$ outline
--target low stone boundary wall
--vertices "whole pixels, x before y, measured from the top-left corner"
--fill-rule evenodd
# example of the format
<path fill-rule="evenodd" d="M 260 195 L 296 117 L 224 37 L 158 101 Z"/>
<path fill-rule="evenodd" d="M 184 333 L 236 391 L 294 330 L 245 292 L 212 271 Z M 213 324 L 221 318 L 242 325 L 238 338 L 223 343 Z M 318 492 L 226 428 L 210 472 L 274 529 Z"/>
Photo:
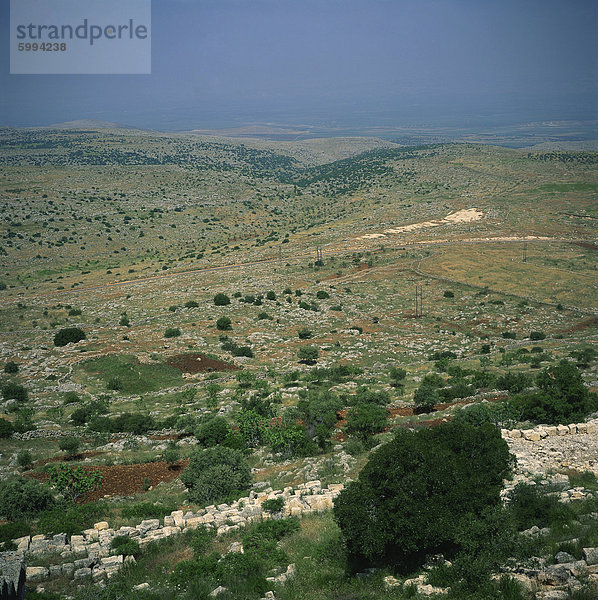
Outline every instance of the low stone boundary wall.
<path fill-rule="evenodd" d="M 596 434 L 598 431 L 598 418 L 587 422 L 574 424 L 552 426 L 544 425 L 540 425 L 532 429 L 515 429 L 511 430 L 503 429 L 501 431 L 503 438 L 509 438 L 516 439 L 521 438 L 531 441 L 538 441 L 547 437 L 583 434 Z"/>
<path fill-rule="evenodd" d="M 332 484 L 323 488 L 319 479 L 293 487 L 288 487 L 283 490 L 256 492 L 251 490 L 250 495 L 230 504 L 210 505 L 196 512 L 175 511 L 161 519 L 148 519 L 133 527 L 110 528 L 108 522 L 97 522 L 92 529 L 85 530 L 82 535 L 74 535 L 67 539 L 67 534 L 59 534 L 49 537 L 43 535 L 27 536 L 13 540 L 18 549 L 16 555 L 22 558 L 47 554 L 58 554 L 64 559 L 63 563 L 47 567 L 26 567 L 26 579 L 28 583 L 36 583 L 57 577 L 64 576 L 78 580 L 92 579 L 97 582 L 110 577 L 130 562 L 134 562 L 134 558 L 121 555 L 111 555 L 111 541 L 118 536 L 126 536 L 138 542 L 141 548 L 152 542 L 185 532 L 202 525 L 216 530 L 218 535 L 237 530 L 255 521 L 328 511 L 333 508 L 333 501 L 343 489 L 343 484 Z M 262 509 L 262 503 L 267 499 L 283 498 L 284 508 L 278 513 L 272 514 Z"/>

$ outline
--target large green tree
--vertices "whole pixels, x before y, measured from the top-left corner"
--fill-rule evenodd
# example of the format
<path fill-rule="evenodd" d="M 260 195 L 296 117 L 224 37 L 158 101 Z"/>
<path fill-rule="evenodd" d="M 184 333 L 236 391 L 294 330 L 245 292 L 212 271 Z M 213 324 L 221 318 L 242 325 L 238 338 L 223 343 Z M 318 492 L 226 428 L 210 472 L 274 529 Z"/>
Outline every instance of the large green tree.
<path fill-rule="evenodd" d="M 498 428 L 486 423 L 479 427 L 455 423 L 447 423 L 438 427 L 416 431 L 399 430 L 393 440 L 383 446 L 373 454 L 356 481 L 350 483 L 335 502 L 334 514 L 346 541 L 351 567 L 357 569 L 370 565 L 408 569 L 421 564 L 427 554 L 442 552 L 450 554 L 457 550 L 472 518 L 479 518 L 487 509 L 499 505 L 503 478 L 509 473 L 512 458 Z"/>

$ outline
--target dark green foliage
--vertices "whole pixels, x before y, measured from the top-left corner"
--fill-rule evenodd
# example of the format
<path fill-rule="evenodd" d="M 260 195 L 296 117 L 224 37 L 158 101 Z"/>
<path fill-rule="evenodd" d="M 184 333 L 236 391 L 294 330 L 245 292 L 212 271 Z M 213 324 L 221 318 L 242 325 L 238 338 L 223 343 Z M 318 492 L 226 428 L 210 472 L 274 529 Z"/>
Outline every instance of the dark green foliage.
<path fill-rule="evenodd" d="M 4 372 L 8 374 L 15 374 L 19 371 L 19 367 L 18 364 L 13 361 L 10 361 L 5 364 L 4 368 Z"/>
<path fill-rule="evenodd" d="M 210 543 L 216 537 L 216 530 L 207 528 L 205 525 L 199 525 L 193 532 L 190 544 L 196 556 L 199 556 L 205 553 Z"/>
<path fill-rule="evenodd" d="M 268 314 L 269 313 L 264 312 L 260 312 L 258 315 L 258 320 L 273 320 L 273 317 Z"/>
<path fill-rule="evenodd" d="M 18 452 L 17 457 L 17 462 L 18 466 L 25 470 L 30 468 L 32 466 L 33 462 L 31 453 L 28 450 L 24 449 Z"/>
<path fill-rule="evenodd" d="M 315 453 L 315 446 L 309 439 L 306 434 L 304 427 L 296 423 L 284 423 L 271 422 L 263 429 L 263 440 L 271 449 L 275 453 L 279 453 L 285 458 L 297 456 L 306 456 Z"/>
<path fill-rule="evenodd" d="M 320 448 L 324 449 L 330 436 L 331 431 L 338 420 L 338 412 L 342 407 L 342 402 L 336 395 L 330 392 L 310 392 L 307 397 L 299 400 L 297 407 L 298 416 L 301 420 L 305 428 L 306 434 L 309 438 L 316 440 Z"/>
<path fill-rule="evenodd" d="M 111 542 L 111 546 L 112 554 L 116 555 L 133 556 L 138 556 L 140 552 L 139 542 L 124 535 L 114 537 Z"/>
<path fill-rule="evenodd" d="M 215 295 L 214 300 L 214 304 L 217 306 L 222 306 L 229 305 L 230 303 L 230 299 L 226 294 L 222 293 L 219 293 Z"/>
<path fill-rule="evenodd" d="M 385 391 L 374 392 L 364 386 L 360 386 L 357 391 L 354 397 L 349 396 L 345 398 L 346 402 L 353 405 L 364 404 L 377 404 L 383 406 L 387 405 L 390 401 L 389 394 Z"/>
<path fill-rule="evenodd" d="M 176 505 L 172 504 L 165 505 L 160 503 L 155 504 L 150 502 L 143 502 L 134 504 L 127 505 L 122 508 L 121 515 L 124 518 L 138 518 L 143 519 L 160 518 L 169 512 L 176 509 Z"/>
<path fill-rule="evenodd" d="M 217 329 L 223 331 L 227 331 L 232 330 L 232 322 L 230 318 L 225 316 L 222 316 L 224 317 L 220 317 L 216 322 L 216 325 Z"/>
<path fill-rule="evenodd" d="M 572 357 L 576 359 L 576 366 L 580 368 L 587 368 L 595 359 L 598 352 L 593 348 L 591 347 L 581 348 L 581 349 L 572 351 L 570 354 Z"/>
<path fill-rule="evenodd" d="M 46 535 L 61 533 L 66 533 L 70 535 L 78 534 L 85 529 L 92 527 L 99 517 L 105 516 L 105 507 L 97 503 L 87 503 L 79 505 L 60 505 L 50 510 L 45 511 L 39 515 L 38 526 L 38 530 Z"/>
<path fill-rule="evenodd" d="M 70 458 L 74 457 L 77 453 L 79 449 L 80 445 L 80 440 L 75 437 L 69 436 L 60 438 L 59 445 L 60 450 L 64 451 L 67 457 Z"/>
<path fill-rule="evenodd" d="M 181 480 L 189 489 L 189 497 L 192 501 L 202 504 L 216 503 L 221 501 L 234 491 L 246 489 L 252 481 L 251 472 L 242 453 L 234 449 L 221 446 L 217 446 L 195 452 L 191 457 L 189 465 L 181 475 Z"/>
<path fill-rule="evenodd" d="M 598 408 L 598 400 L 595 394 L 590 394 L 584 384 L 579 369 L 573 364 L 564 360 L 558 364 L 543 370 L 537 377 L 539 392 L 515 397 L 511 401 L 513 408 L 519 412 L 522 420 L 528 420 L 539 423 L 555 424 L 581 421 L 585 416 Z"/>
<path fill-rule="evenodd" d="M 507 372 L 497 378 L 496 383 L 496 388 L 500 390 L 507 390 L 510 392 L 517 393 L 522 391 L 531 385 L 532 381 L 530 376 L 524 373 L 517 373 Z"/>
<path fill-rule="evenodd" d="M 3 418 L 0 418 L 0 439 L 7 438 L 11 436 L 14 431 L 14 428 L 11 422 Z"/>
<path fill-rule="evenodd" d="M 456 422 L 469 424 L 475 426 L 479 426 L 485 423 L 490 423 L 498 427 L 505 428 L 509 428 L 514 426 L 517 420 L 517 415 L 509 404 L 505 402 L 498 402 L 494 403 L 484 402 L 477 402 L 477 403 L 467 406 L 455 413 L 453 420 Z"/>
<path fill-rule="evenodd" d="M 517 336 L 515 332 L 512 332 L 506 331 L 501 334 L 504 339 L 516 339 Z"/>
<path fill-rule="evenodd" d="M 307 339 L 312 338 L 313 334 L 311 330 L 305 327 L 303 327 L 298 330 L 298 337 L 301 339 Z"/>
<path fill-rule="evenodd" d="M 543 332 L 536 331 L 532 331 L 529 336 L 529 339 L 533 341 L 537 341 L 542 340 L 546 338 L 546 334 Z"/>
<path fill-rule="evenodd" d="M 128 327 L 130 326 L 130 320 L 128 316 L 126 315 L 122 315 L 119 321 L 119 325 L 121 326 Z"/>
<path fill-rule="evenodd" d="M 115 391 L 120 391 L 123 389 L 124 385 L 120 377 L 111 377 L 107 382 L 106 386 L 108 390 Z"/>
<path fill-rule="evenodd" d="M 75 308 L 73 308 L 68 311 L 68 315 L 71 316 L 78 316 L 82 314 L 82 313 L 81 309 Z"/>
<path fill-rule="evenodd" d="M 284 500 L 281 496 L 277 498 L 269 499 L 264 501 L 261 505 L 262 509 L 268 512 L 273 513 L 279 512 L 283 509 L 284 505 Z"/>
<path fill-rule="evenodd" d="M 316 298 L 321 300 L 330 298 L 330 296 L 327 292 L 323 290 L 319 290 L 316 294 Z"/>
<path fill-rule="evenodd" d="M 440 401 L 440 397 L 437 388 L 430 385 L 422 384 L 414 393 L 413 399 L 417 412 L 430 412 L 434 410 L 434 406 Z"/>
<path fill-rule="evenodd" d="M 64 397 L 63 402 L 64 405 L 73 404 L 81 402 L 81 400 L 77 393 L 73 391 L 72 391 L 65 393 Z"/>
<path fill-rule="evenodd" d="M 30 518 L 49 508 L 54 504 L 54 500 L 49 488 L 37 480 L 19 477 L 12 477 L 4 481 L 0 486 L 0 514 L 12 521 L 24 518 Z"/>
<path fill-rule="evenodd" d="M 190 300 L 186 302 L 184 306 L 187 308 L 195 308 L 199 307 L 199 303 L 193 300 Z"/>
<path fill-rule="evenodd" d="M 384 406 L 377 404 L 372 404 L 361 403 L 350 409 L 347 415 L 345 430 L 349 435 L 359 438 L 362 442 L 366 443 L 371 436 L 382 431 L 387 426 L 387 412 Z"/>
<path fill-rule="evenodd" d="M 402 387 L 407 374 L 406 370 L 402 368 L 392 366 L 389 373 L 391 381 L 391 387 Z"/>
<path fill-rule="evenodd" d="M 334 514 L 345 538 L 353 568 L 359 568 L 365 564 L 386 565 L 406 568 L 421 564 L 426 554 L 452 551 L 462 546 L 460 521 L 466 517 L 481 518 L 487 509 L 499 505 L 503 478 L 509 473 L 511 461 L 507 445 L 496 428 L 487 424 L 475 428 L 464 424 L 446 423 L 437 427 L 414 432 L 399 430 L 394 439 L 374 453 L 356 481 L 349 484 L 335 502 Z"/>
<path fill-rule="evenodd" d="M 97 416 L 93 417 L 89 423 L 89 428 L 94 431 L 110 433 L 114 433 L 125 432 L 137 434 L 143 434 L 150 430 L 155 428 L 155 419 L 151 416 L 138 413 L 123 413 L 123 414 L 113 418 Z"/>
<path fill-rule="evenodd" d="M 232 433 L 231 427 L 230 426 L 224 417 L 216 416 L 201 424 L 195 429 L 195 436 L 200 444 L 204 447 L 212 447 L 224 442 L 227 437 Z"/>
<path fill-rule="evenodd" d="M 78 327 L 62 328 L 55 334 L 53 342 L 55 346 L 60 347 L 65 346 L 69 343 L 77 343 L 82 340 L 86 339 L 86 335 L 84 331 Z"/>
<path fill-rule="evenodd" d="M 317 347 L 313 346 L 303 346 L 298 349 L 297 355 L 301 362 L 308 364 L 315 364 L 319 356 L 319 352 Z"/>
<path fill-rule="evenodd" d="M 274 291 L 268 291 L 266 294 L 266 299 L 271 300 L 271 301 L 276 300 L 276 295 Z"/>
<path fill-rule="evenodd" d="M 181 335 L 181 330 L 177 327 L 170 327 L 165 330 L 164 335 L 165 338 L 169 338 L 178 337 Z"/>
<path fill-rule="evenodd" d="M 31 527 L 25 521 L 17 521 L 15 522 L 10 522 L 0 525 L 0 543 L 2 543 L 28 535 L 31 533 Z"/>
<path fill-rule="evenodd" d="M 548 495 L 538 486 L 520 483 L 514 487 L 509 505 L 509 510 L 513 517 L 516 527 L 520 530 L 528 529 L 535 525 L 539 527 L 548 527 L 561 526 L 573 520 L 575 513 L 569 505 L 559 502 L 555 496 Z"/>
<path fill-rule="evenodd" d="M 453 292 L 449 290 L 445 290 L 443 293 L 443 296 L 446 298 L 454 298 L 454 292 Z"/>
<path fill-rule="evenodd" d="M 47 466 L 48 478 L 48 483 L 56 489 L 67 501 L 74 502 L 88 493 L 100 487 L 102 482 L 103 476 L 100 470 L 86 471 L 80 466 L 74 467 L 60 464 Z"/>
<path fill-rule="evenodd" d="M 2 387 L 2 395 L 4 400 L 9 400 L 13 399 L 20 402 L 24 402 L 28 400 L 28 393 L 25 387 L 19 384 L 12 382 L 7 382 Z"/>
<path fill-rule="evenodd" d="M 168 464 L 169 468 L 173 468 L 173 467 L 180 458 L 180 451 L 176 444 L 175 440 L 170 440 L 165 451 L 163 453 L 163 460 Z"/>

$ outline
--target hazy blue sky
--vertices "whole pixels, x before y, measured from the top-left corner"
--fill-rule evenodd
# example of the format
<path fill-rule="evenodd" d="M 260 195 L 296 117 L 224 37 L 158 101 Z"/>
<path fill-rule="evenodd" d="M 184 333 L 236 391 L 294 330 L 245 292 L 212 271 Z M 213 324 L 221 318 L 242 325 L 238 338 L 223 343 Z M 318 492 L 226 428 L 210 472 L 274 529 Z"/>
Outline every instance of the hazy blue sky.
<path fill-rule="evenodd" d="M 598 102 L 597 0 L 154 0 L 152 4 L 152 75 L 9 75 L 8 39 L 9 33 L 8 0 L 1 1 L 0 25 L 3 52 L 0 56 L 0 125 L 36 125 L 84 118 L 103 119 L 137 126 L 170 129 L 235 125 L 251 121 L 329 125 L 422 124 L 596 117 Z"/>

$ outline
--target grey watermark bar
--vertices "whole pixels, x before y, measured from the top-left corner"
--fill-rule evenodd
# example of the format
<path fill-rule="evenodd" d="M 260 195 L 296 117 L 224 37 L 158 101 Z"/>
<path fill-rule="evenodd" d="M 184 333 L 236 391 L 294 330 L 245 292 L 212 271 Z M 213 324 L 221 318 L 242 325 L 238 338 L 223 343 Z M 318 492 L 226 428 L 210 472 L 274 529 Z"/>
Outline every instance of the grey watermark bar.
<path fill-rule="evenodd" d="M 151 0 L 10 0 L 10 74 L 151 74 Z"/>

